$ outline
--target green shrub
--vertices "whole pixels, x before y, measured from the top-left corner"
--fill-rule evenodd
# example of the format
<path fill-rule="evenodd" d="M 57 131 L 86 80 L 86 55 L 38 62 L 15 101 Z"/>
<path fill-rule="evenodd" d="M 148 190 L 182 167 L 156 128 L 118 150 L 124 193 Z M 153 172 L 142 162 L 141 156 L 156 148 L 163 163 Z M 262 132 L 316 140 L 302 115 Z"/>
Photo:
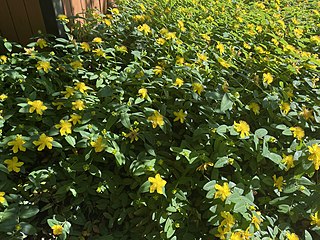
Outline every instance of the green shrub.
<path fill-rule="evenodd" d="M 139 1 L 122 2 L 120 9 L 112 9 L 110 16 L 88 11 L 87 17 L 71 27 L 64 16 L 58 16 L 66 31 L 67 39 L 44 35 L 25 47 L 3 40 L 2 44 L 8 51 L 0 57 L 1 154 L 0 159 L 0 232 L 3 239 L 220 239 L 243 240 L 251 239 L 310 240 L 320 238 L 319 198 L 320 130 L 319 45 L 319 1 L 213 1 L 181 0 Z"/>

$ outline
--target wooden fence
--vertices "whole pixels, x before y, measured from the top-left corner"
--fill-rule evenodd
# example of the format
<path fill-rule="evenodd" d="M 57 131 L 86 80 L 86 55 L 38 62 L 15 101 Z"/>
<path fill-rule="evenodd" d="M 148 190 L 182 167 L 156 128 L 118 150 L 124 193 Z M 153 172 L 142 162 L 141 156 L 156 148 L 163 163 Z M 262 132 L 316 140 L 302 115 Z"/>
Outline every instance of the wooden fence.
<path fill-rule="evenodd" d="M 40 31 L 43 33 L 51 33 L 58 34 L 56 18 L 57 14 L 64 14 L 68 16 L 73 16 L 81 13 L 90 8 L 95 8 L 102 12 L 106 12 L 107 8 L 107 0 L 0 0 L 0 35 L 11 41 L 15 41 L 24 44 L 29 43 L 29 38 Z"/>

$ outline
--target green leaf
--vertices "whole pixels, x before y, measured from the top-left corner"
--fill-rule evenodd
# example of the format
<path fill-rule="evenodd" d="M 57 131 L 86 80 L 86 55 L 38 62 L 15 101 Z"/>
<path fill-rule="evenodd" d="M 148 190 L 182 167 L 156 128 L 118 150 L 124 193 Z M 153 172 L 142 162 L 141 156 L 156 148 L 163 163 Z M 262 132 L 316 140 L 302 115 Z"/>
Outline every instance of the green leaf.
<path fill-rule="evenodd" d="M 33 206 L 22 206 L 20 210 L 20 213 L 19 214 L 20 218 L 25 219 L 30 218 L 36 215 L 39 211 L 39 209 L 37 207 Z"/>
<path fill-rule="evenodd" d="M 213 189 L 214 189 L 215 183 L 216 185 L 216 180 L 213 180 L 205 184 L 203 188 L 205 191 L 209 191 Z"/>
<path fill-rule="evenodd" d="M 258 138 L 261 138 L 265 136 L 266 134 L 267 136 L 268 131 L 266 129 L 262 128 L 259 129 L 258 128 L 255 132 L 255 136 Z"/>
<path fill-rule="evenodd" d="M 75 147 L 76 142 L 75 138 L 70 135 L 66 135 L 68 136 L 65 136 L 65 140 L 73 147 Z"/>
<path fill-rule="evenodd" d="M 147 181 L 143 183 L 138 190 L 138 193 L 142 193 L 149 192 L 150 186 L 151 185 L 149 181 Z"/>
<path fill-rule="evenodd" d="M 224 167 L 224 166 L 229 164 L 229 157 L 223 157 L 219 158 L 219 160 L 215 163 L 214 167 L 216 168 L 220 168 Z"/>
<path fill-rule="evenodd" d="M 313 240 L 313 239 L 310 233 L 306 230 L 305 231 L 305 240 Z"/>
<path fill-rule="evenodd" d="M 12 44 L 11 43 L 7 41 L 7 42 L 4 43 L 5 48 L 10 52 L 12 52 Z"/>
<path fill-rule="evenodd" d="M 19 225 L 21 226 L 21 230 L 24 234 L 29 235 L 33 235 L 37 232 L 36 228 L 31 225 L 31 224 L 24 222 L 20 222 Z"/>
<path fill-rule="evenodd" d="M 129 114 L 125 113 L 122 113 L 121 116 L 121 122 L 124 127 L 128 129 L 130 129 L 131 125 L 130 121 Z"/>
<path fill-rule="evenodd" d="M 228 94 L 226 92 L 222 98 L 221 102 L 220 109 L 222 112 L 226 112 L 227 110 L 231 110 L 233 105 L 233 101 L 230 99 Z"/>

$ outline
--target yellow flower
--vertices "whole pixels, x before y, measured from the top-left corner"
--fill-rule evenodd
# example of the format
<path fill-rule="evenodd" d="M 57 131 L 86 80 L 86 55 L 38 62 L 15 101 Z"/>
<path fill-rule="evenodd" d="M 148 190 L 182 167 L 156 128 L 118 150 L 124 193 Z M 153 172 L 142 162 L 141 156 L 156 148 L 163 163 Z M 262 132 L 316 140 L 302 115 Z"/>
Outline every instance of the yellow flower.
<path fill-rule="evenodd" d="M 174 112 L 174 115 L 177 117 L 174 119 L 174 123 L 176 121 L 181 121 L 179 122 L 183 123 L 187 115 L 188 114 L 184 113 L 182 109 L 180 109 L 179 112 Z"/>
<path fill-rule="evenodd" d="M 34 100 L 36 101 L 28 101 L 28 103 L 31 107 L 29 109 L 29 113 L 33 113 L 35 110 L 37 114 L 42 115 L 43 113 L 47 108 L 43 103 L 43 102 L 39 100 Z"/>
<path fill-rule="evenodd" d="M 181 87 L 184 83 L 184 81 L 180 78 L 176 78 L 175 83 L 172 85 L 179 87 Z"/>
<path fill-rule="evenodd" d="M 223 67 L 228 68 L 231 66 L 228 62 L 221 58 L 218 58 L 218 61 Z"/>
<path fill-rule="evenodd" d="M 285 185 L 283 178 L 283 176 L 279 176 L 277 179 L 276 175 L 273 175 L 274 185 L 274 186 L 278 188 L 279 192 L 281 192 L 283 187 L 283 185 Z"/>
<path fill-rule="evenodd" d="M 7 57 L 4 55 L 0 55 L 0 59 L 2 64 L 6 63 L 7 61 Z"/>
<path fill-rule="evenodd" d="M 304 119 L 308 121 L 309 119 L 312 120 L 314 119 L 313 112 L 313 110 L 310 110 L 308 109 L 304 106 L 302 106 L 302 112 L 301 110 L 300 115 L 302 115 Z"/>
<path fill-rule="evenodd" d="M 209 35 L 207 34 L 200 34 L 201 37 L 205 40 L 209 42 L 210 42 L 211 39 Z"/>
<path fill-rule="evenodd" d="M 215 184 L 215 188 L 217 191 L 215 193 L 214 199 L 219 198 L 223 201 L 225 201 L 226 198 L 230 195 L 231 195 L 231 193 L 230 189 L 228 185 L 229 184 L 225 182 L 225 183 L 222 184 L 224 185 Z"/>
<path fill-rule="evenodd" d="M 153 71 L 156 76 L 161 76 L 163 72 L 163 68 L 160 66 L 155 66 L 155 69 L 154 67 Z"/>
<path fill-rule="evenodd" d="M 139 128 L 135 128 L 134 130 L 131 126 L 130 131 L 130 132 L 125 134 L 124 136 L 127 138 L 130 138 L 130 143 L 132 143 L 134 141 L 138 141 L 138 134 Z"/>
<path fill-rule="evenodd" d="M 249 109 L 253 111 L 255 115 L 259 115 L 260 113 L 260 107 L 257 103 L 253 102 L 249 104 Z"/>
<path fill-rule="evenodd" d="M 81 119 L 82 117 L 80 115 L 76 114 L 72 114 L 71 113 L 70 118 L 68 121 L 72 122 L 73 126 L 74 125 L 78 124 L 76 123 L 80 124 L 81 123 Z"/>
<path fill-rule="evenodd" d="M 148 95 L 148 92 L 146 88 L 142 88 L 138 90 L 138 94 L 142 97 L 140 98 L 147 99 Z"/>
<path fill-rule="evenodd" d="M 239 123 L 238 123 L 234 121 L 234 125 L 233 126 L 235 130 L 239 133 L 240 133 L 240 138 L 244 138 L 248 136 L 249 136 L 250 132 L 250 126 L 244 121 L 240 120 Z"/>
<path fill-rule="evenodd" d="M 179 65 L 183 65 L 185 61 L 183 57 L 177 56 L 176 59 L 176 64 Z"/>
<path fill-rule="evenodd" d="M 320 166 L 320 146 L 317 144 L 313 144 L 312 146 L 308 146 L 309 153 L 311 154 L 308 158 L 308 160 L 313 161 L 314 166 L 315 170 L 319 170 Z"/>
<path fill-rule="evenodd" d="M 26 54 L 28 55 L 32 55 L 35 53 L 33 53 L 35 50 L 34 46 L 33 48 L 24 48 Z"/>
<path fill-rule="evenodd" d="M 299 237 L 294 233 L 287 232 L 286 234 L 287 240 L 299 240 Z"/>
<path fill-rule="evenodd" d="M 5 196 L 4 198 L 5 192 L 0 192 L 0 203 L 5 203 L 6 201 Z"/>
<path fill-rule="evenodd" d="M 296 126 L 298 127 L 290 127 L 290 129 L 293 133 L 293 136 L 299 140 L 303 140 L 302 139 L 305 135 L 305 134 L 304 130 L 300 127 Z"/>
<path fill-rule="evenodd" d="M 133 15 L 133 20 L 137 22 L 141 21 L 140 22 L 146 21 L 144 20 L 146 19 L 145 15 L 135 15 L 134 17 Z"/>
<path fill-rule="evenodd" d="M 199 62 L 208 61 L 208 57 L 204 54 L 197 53 L 198 60 Z"/>
<path fill-rule="evenodd" d="M 86 83 L 81 82 L 77 82 L 75 85 L 75 89 L 81 92 L 82 93 L 86 93 L 84 92 L 88 90 L 88 87 L 84 84 Z"/>
<path fill-rule="evenodd" d="M 218 49 L 220 53 L 221 56 L 225 51 L 224 45 L 220 42 L 218 40 L 216 47 L 216 49 Z"/>
<path fill-rule="evenodd" d="M 33 141 L 33 144 L 36 146 L 38 146 L 38 151 L 42 151 L 46 146 L 48 149 L 52 149 L 52 144 L 53 138 L 51 137 L 46 136 L 46 134 L 42 133 L 37 141 Z"/>
<path fill-rule="evenodd" d="M 201 93 L 204 89 L 203 85 L 200 83 L 197 82 L 192 84 L 193 90 L 195 93 L 196 91 L 198 95 L 201 95 Z"/>
<path fill-rule="evenodd" d="M 97 141 L 92 141 L 91 144 L 92 147 L 94 148 L 95 152 L 101 152 L 105 149 L 106 145 L 103 142 L 103 138 L 104 137 L 100 136 L 95 140 Z"/>
<path fill-rule="evenodd" d="M 184 22 L 180 20 L 178 20 L 178 26 L 181 31 L 184 32 L 186 31 L 186 28 L 184 26 Z"/>
<path fill-rule="evenodd" d="M 227 227 L 223 228 L 222 226 L 219 226 L 217 230 L 218 232 L 218 233 L 214 235 L 220 239 L 220 240 L 224 240 L 226 239 L 225 235 L 229 233 L 231 230 L 231 229 Z"/>
<path fill-rule="evenodd" d="M 0 100 L 1 102 L 5 101 L 8 97 L 6 94 L 1 94 L 0 96 Z"/>
<path fill-rule="evenodd" d="M 61 235 L 63 232 L 63 227 L 60 225 L 54 225 L 50 228 L 53 230 L 53 234 L 56 235 Z"/>
<path fill-rule="evenodd" d="M 260 46 L 256 47 L 255 46 L 256 53 L 257 51 L 260 55 L 261 54 L 265 53 L 265 50 Z"/>
<path fill-rule="evenodd" d="M 167 30 L 169 29 L 164 28 L 160 29 L 159 33 L 162 35 L 164 35 L 170 31 Z"/>
<path fill-rule="evenodd" d="M 293 155 L 290 155 L 286 156 L 288 155 L 283 155 L 283 157 L 282 161 L 286 166 L 286 171 L 290 170 L 289 169 L 294 167 L 294 162 Z"/>
<path fill-rule="evenodd" d="M 41 38 L 39 38 L 36 43 L 36 45 L 40 47 L 42 50 L 43 48 L 48 46 L 46 40 L 45 40 Z"/>
<path fill-rule="evenodd" d="M 318 46 L 320 43 L 320 36 L 314 35 L 316 36 L 311 36 L 310 39 L 311 42 L 315 42 Z"/>
<path fill-rule="evenodd" d="M 297 38 L 301 38 L 303 35 L 303 29 L 295 28 L 294 31 L 294 33 Z"/>
<path fill-rule="evenodd" d="M 14 171 L 17 173 L 20 172 L 20 167 L 25 163 L 21 162 L 18 162 L 18 158 L 14 156 L 12 159 L 8 159 L 3 162 L 6 164 L 7 164 L 7 168 L 9 172 Z"/>
<path fill-rule="evenodd" d="M 68 17 L 66 15 L 62 14 L 61 14 L 57 16 L 57 19 L 63 22 L 68 23 L 69 21 Z"/>
<path fill-rule="evenodd" d="M 176 32 L 169 32 L 165 34 L 165 39 L 168 40 L 172 40 L 176 39 Z"/>
<path fill-rule="evenodd" d="M 211 162 L 207 162 L 202 164 L 195 170 L 198 171 L 206 171 L 209 166 L 211 167 L 215 165 Z"/>
<path fill-rule="evenodd" d="M 122 53 L 128 53 L 128 50 L 126 46 L 117 46 L 115 47 L 116 51 L 118 51 Z"/>
<path fill-rule="evenodd" d="M 273 76 L 269 73 L 264 73 L 263 76 L 263 82 L 266 82 L 268 85 L 272 83 L 273 81 Z"/>
<path fill-rule="evenodd" d="M 220 224 L 220 226 L 223 226 L 229 228 L 230 230 L 235 223 L 235 220 L 233 216 L 230 212 L 223 211 L 222 210 L 221 215 L 224 219 Z"/>
<path fill-rule="evenodd" d="M 154 177 L 149 177 L 148 180 L 151 184 L 150 189 L 150 193 L 154 193 L 152 192 L 157 191 L 158 194 L 163 194 L 163 188 L 166 184 L 167 182 L 163 179 L 161 178 L 160 174 L 156 174 L 156 176 Z"/>
<path fill-rule="evenodd" d="M 83 101 L 81 100 L 77 100 L 73 102 L 72 103 L 73 107 L 71 108 L 74 110 L 84 110 L 85 106 Z"/>
<path fill-rule="evenodd" d="M 164 45 L 166 41 L 164 38 L 159 38 L 155 41 L 160 45 Z"/>
<path fill-rule="evenodd" d="M 66 89 L 67 90 L 62 92 L 64 95 L 65 93 L 65 98 L 68 98 L 74 95 L 74 90 L 75 92 L 74 88 L 73 88 L 69 86 L 67 86 Z"/>
<path fill-rule="evenodd" d="M 120 12 L 118 8 L 113 8 L 112 7 L 111 12 L 116 15 L 120 14 Z"/>
<path fill-rule="evenodd" d="M 69 121 L 65 120 L 60 120 L 60 124 L 56 124 L 55 126 L 57 129 L 60 128 L 60 132 L 61 136 L 66 135 L 72 132 L 72 125 Z"/>
<path fill-rule="evenodd" d="M 105 25 L 110 26 L 112 25 L 111 21 L 108 19 L 104 19 L 103 21 Z"/>
<path fill-rule="evenodd" d="M 249 49 L 251 49 L 251 47 L 248 43 L 244 42 L 243 44 L 244 48 Z"/>
<path fill-rule="evenodd" d="M 263 221 L 262 217 L 261 219 L 261 213 L 259 212 L 255 212 L 257 213 L 253 215 L 251 221 L 251 223 L 253 223 L 256 229 L 259 230 L 260 230 L 260 225 Z"/>
<path fill-rule="evenodd" d="M 310 216 L 311 220 L 310 224 L 313 225 L 317 225 L 315 226 L 320 227 L 320 220 L 318 216 L 318 211 L 313 215 L 312 213 Z"/>
<path fill-rule="evenodd" d="M 96 37 L 91 41 L 94 43 L 99 43 L 99 44 L 103 42 L 103 41 L 100 37 Z"/>
<path fill-rule="evenodd" d="M 153 129 L 154 128 L 156 128 L 158 126 L 163 126 L 164 124 L 163 116 L 157 111 L 154 111 L 153 115 L 149 117 L 148 116 L 148 120 L 152 122 Z"/>
<path fill-rule="evenodd" d="M 38 61 L 37 65 L 36 66 L 38 71 L 42 70 L 47 73 L 48 73 L 51 68 L 52 68 L 50 64 L 50 62 L 44 61 Z"/>
<path fill-rule="evenodd" d="M 260 26 L 260 25 L 256 27 L 257 32 L 261 33 L 263 29 L 262 26 Z"/>
<path fill-rule="evenodd" d="M 279 44 L 278 40 L 274 38 L 271 39 L 273 40 L 271 40 L 275 46 L 278 46 Z"/>
<path fill-rule="evenodd" d="M 98 48 L 91 51 L 94 52 L 96 56 L 101 57 L 105 57 L 106 55 L 104 51 L 100 48 Z"/>
<path fill-rule="evenodd" d="M 89 52 L 90 50 L 90 45 L 86 42 L 82 42 L 80 45 L 80 46 L 85 52 Z"/>
<path fill-rule="evenodd" d="M 280 105 L 280 109 L 283 113 L 283 114 L 287 115 L 290 110 L 290 104 L 286 102 L 282 102 Z"/>
<path fill-rule="evenodd" d="M 143 34 L 145 35 L 149 35 L 147 34 L 151 33 L 151 28 L 146 24 L 142 24 L 144 25 L 140 25 L 137 27 L 138 31 L 145 33 Z"/>
<path fill-rule="evenodd" d="M 230 237 L 230 240 L 243 240 L 241 232 L 233 232 Z"/>
<path fill-rule="evenodd" d="M 26 151 L 26 148 L 22 145 L 25 143 L 26 143 L 23 139 L 21 135 L 17 134 L 15 140 L 8 142 L 8 146 L 14 146 L 12 147 L 13 153 L 17 153 L 19 150 L 22 151 Z"/>
<path fill-rule="evenodd" d="M 83 68 L 82 63 L 78 60 L 71 62 L 70 65 L 74 70 L 75 68 L 75 70 Z"/>

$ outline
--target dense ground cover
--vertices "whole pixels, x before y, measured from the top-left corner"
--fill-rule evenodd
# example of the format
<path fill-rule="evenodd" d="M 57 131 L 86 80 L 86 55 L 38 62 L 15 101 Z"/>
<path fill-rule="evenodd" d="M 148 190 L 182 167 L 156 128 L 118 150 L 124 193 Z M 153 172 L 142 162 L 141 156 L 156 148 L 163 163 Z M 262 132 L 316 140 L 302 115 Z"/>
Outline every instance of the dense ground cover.
<path fill-rule="evenodd" d="M 108 15 L 91 12 L 70 30 L 71 19 L 59 15 L 59 20 L 66 30 L 68 37 L 41 36 L 25 47 L 2 41 L 8 52 L 0 57 L 0 125 L 1 129 L 0 182 L 0 239 L 153 239 L 221 239 L 242 240 L 253 239 L 308 240 L 320 238 L 319 187 L 320 148 L 319 30 L 319 1 L 210 1 L 206 0 L 146 1 L 136 0 L 122 3 Z"/>

